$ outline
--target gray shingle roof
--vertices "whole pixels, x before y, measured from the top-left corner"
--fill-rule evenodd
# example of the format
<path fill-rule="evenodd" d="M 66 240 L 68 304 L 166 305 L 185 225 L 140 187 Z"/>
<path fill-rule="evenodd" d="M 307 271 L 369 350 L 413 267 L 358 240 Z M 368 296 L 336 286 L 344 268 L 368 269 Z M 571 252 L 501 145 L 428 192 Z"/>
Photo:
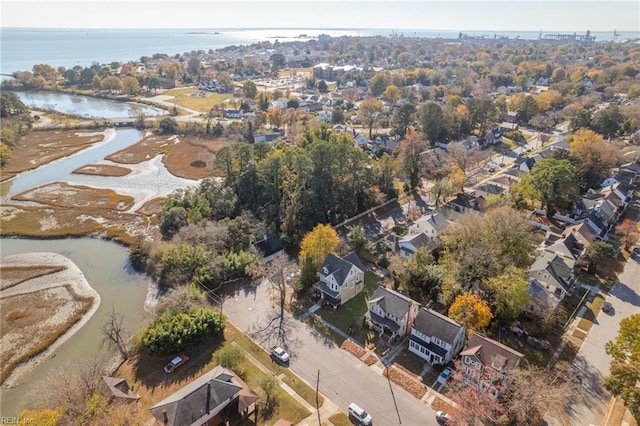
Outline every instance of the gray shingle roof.
<path fill-rule="evenodd" d="M 455 338 L 463 327 L 451 319 L 430 309 L 425 308 L 421 308 L 418 313 L 414 321 L 413 326 L 416 330 L 425 335 L 431 337 L 435 337 L 448 343 L 452 344 Z"/>
<path fill-rule="evenodd" d="M 390 289 L 383 287 L 378 287 L 370 300 L 370 303 L 375 302 L 382 308 L 384 312 L 397 318 L 401 319 L 407 315 L 410 306 L 417 303 L 410 298 Z"/>
<path fill-rule="evenodd" d="M 493 368 L 502 371 L 513 369 L 524 356 L 524 355 L 494 340 L 488 338 L 480 334 L 474 333 L 467 342 L 464 349 L 459 356 L 475 356 L 484 366 Z"/>
<path fill-rule="evenodd" d="M 232 374 L 223 367 L 218 366 L 196 379 L 149 409 L 156 419 L 163 421 L 163 411 L 166 410 L 170 425 L 177 426 L 187 426 L 206 415 L 207 401 L 207 396 L 209 392 L 209 406 L 210 412 L 222 404 L 228 404 L 232 398 L 242 390 L 242 386 L 231 381 Z M 210 383 L 210 392 L 207 388 Z"/>
<path fill-rule="evenodd" d="M 331 253 L 327 257 L 321 268 L 321 273 L 326 276 L 331 275 L 335 278 L 339 286 L 343 284 L 351 268 L 355 266 L 357 268 L 364 271 L 364 267 L 355 253 L 352 252 L 342 258 L 340 258 Z"/>

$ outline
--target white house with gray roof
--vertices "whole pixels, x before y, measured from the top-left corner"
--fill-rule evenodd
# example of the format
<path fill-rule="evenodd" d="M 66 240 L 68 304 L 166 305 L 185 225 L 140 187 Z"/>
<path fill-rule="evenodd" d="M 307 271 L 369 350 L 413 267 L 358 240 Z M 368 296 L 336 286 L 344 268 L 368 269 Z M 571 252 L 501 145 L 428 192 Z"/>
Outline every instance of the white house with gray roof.
<path fill-rule="evenodd" d="M 465 328 L 446 316 L 426 308 L 421 308 L 413 322 L 409 339 L 409 351 L 415 354 L 426 361 L 432 366 L 436 364 L 445 365 L 455 357 L 461 350 L 464 344 L 465 336 Z"/>
<path fill-rule="evenodd" d="M 379 333 L 381 338 L 394 342 L 406 336 L 409 332 L 414 319 L 417 315 L 419 308 L 419 303 L 407 296 L 393 290 L 380 286 L 374 293 L 372 297 L 368 302 L 369 308 L 365 316 L 369 324 Z"/>
<path fill-rule="evenodd" d="M 342 258 L 338 257 L 333 254 L 329 254 L 320 269 L 320 280 L 313 286 L 320 295 L 322 304 L 328 304 L 336 308 L 362 292 L 364 288 L 364 267 L 356 254 L 352 252 Z"/>

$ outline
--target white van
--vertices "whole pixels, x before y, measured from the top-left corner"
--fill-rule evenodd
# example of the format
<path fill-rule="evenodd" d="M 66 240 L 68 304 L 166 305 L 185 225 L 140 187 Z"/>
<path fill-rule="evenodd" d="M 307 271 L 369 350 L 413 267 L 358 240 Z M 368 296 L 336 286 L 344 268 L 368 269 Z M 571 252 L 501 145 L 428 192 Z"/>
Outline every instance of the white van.
<path fill-rule="evenodd" d="M 355 403 L 351 403 L 348 407 L 348 411 L 350 416 L 354 417 L 358 421 L 360 425 L 364 426 L 368 426 L 372 425 L 372 418 L 365 410 Z"/>

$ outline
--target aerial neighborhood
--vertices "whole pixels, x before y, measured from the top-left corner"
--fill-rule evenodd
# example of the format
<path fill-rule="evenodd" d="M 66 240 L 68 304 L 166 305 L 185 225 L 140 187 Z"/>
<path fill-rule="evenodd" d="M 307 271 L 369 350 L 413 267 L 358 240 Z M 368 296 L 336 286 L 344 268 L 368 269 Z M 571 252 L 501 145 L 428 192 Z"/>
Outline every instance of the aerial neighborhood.
<path fill-rule="evenodd" d="M 639 392 L 640 280 L 640 45 L 637 40 L 594 41 L 592 34 L 531 40 L 469 37 L 462 33 L 456 38 L 321 36 L 286 42 L 275 40 L 174 54 L 155 53 L 132 61 L 63 68 L 39 63 L 2 81 L 2 180 L 15 183 L 2 194 L 2 237 L 36 238 L 90 237 L 116 241 L 127 247 L 127 265 L 149 281 L 145 316 L 110 307 L 99 315 L 99 353 L 110 353 L 110 368 L 95 364 L 56 372 L 44 386 L 67 386 L 69 392 L 25 399 L 12 415 L 33 419 L 56 418 L 52 424 L 148 424 L 167 425 L 458 424 L 462 425 L 627 424 L 640 421 Z M 27 333 L 64 335 L 82 316 L 96 311 L 100 299 L 62 285 L 43 299 L 71 307 L 63 329 L 32 331 L 47 315 L 32 320 L 22 309 L 25 283 L 59 273 L 62 268 L 45 262 L 28 264 L 8 256 L 2 263 L 2 311 L 9 324 L 1 337 L 26 349 L 3 349 L 2 381 L 12 388 L 31 358 L 53 354 L 29 341 Z M 114 119 L 65 115 L 51 108 L 29 106 L 21 94 L 43 92 L 151 106 L 161 112 Z M 135 141 L 73 171 L 70 177 L 22 188 L 18 180 L 34 166 L 70 156 L 82 147 L 134 133 Z M 141 182 L 151 169 L 157 180 Z"/>

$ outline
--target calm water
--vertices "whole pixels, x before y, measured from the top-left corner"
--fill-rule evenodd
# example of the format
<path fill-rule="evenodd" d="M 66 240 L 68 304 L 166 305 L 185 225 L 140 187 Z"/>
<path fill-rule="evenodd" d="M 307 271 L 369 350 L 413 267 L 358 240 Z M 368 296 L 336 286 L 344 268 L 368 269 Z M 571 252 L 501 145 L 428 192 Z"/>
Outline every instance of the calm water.
<path fill-rule="evenodd" d="M 14 416 L 23 408 L 28 395 L 34 393 L 43 380 L 51 372 L 67 367 L 72 363 L 88 361 L 108 352 L 100 349 L 101 334 L 100 329 L 102 321 L 113 310 L 125 314 L 125 328 L 130 332 L 135 332 L 151 319 L 143 310 L 149 281 L 145 276 L 134 272 L 129 265 L 127 249 L 114 243 L 91 238 L 48 240 L 18 239 L 9 239 L 1 238 L 0 243 L 1 255 L 6 255 L 31 252 L 55 252 L 70 258 L 84 274 L 88 282 L 101 296 L 100 307 L 88 323 L 55 351 L 55 357 L 48 358 L 31 373 L 27 382 L 13 389 L 0 391 L 0 416 Z"/>
<path fill-rule="evenodd" d="M 457 38 L 460 31 L 383 29 L 246 29 L 221 30 L 211 29 L 158 29 L 154 30 L 78 29 L 28 29 L 2 28 L 0 31 L 1 73 L 10 73 L 20 70 L 31 70 L 33 65 L 42 63 L 69 68 L 78 65 L 85 67 L 95 63 L 107 64 L 115 61 L 124 62 L 159 53 L 173 55 L 198 50 L 217 49 L 232 45 L 243 45 L 265 40 L 279 41 L 306 40 L 299 36 L 315 37 L 323 33 L 333 36 L 370 36 L 377 35 L 388 36 L 392 34 L 422 38 Z M 467 35 L 491 38 L 495 36 L 507 36 L 512 39 L 518 37 L 525 40 L 538 40 L 539 33 L 534 31 L 524 32 L 498 32 L 488 31 L 463 31 Z M 596 41 L 609 41 L 613 39 L 613 32 L 591 32 L 597 37 Z M 623 32 L 621 38 L 640 38 L 640 32 Z"/>
<path fill-rule="evenodd" d="M 127 102 L 121 102 L 84 96 L 45 92 L 15 92 L 28 107 L 36 107 L 46 109 L 54 109 L 62 113 L 80 115 L 89 118 L 104 118 L 108 119 L 137 117 L 141 114 L 147 116 L 159 116 L 168 113 L 162 109 L 142 104 Z"/>
<path fill-rule="evenodd" d="M 8 195 L 13 195 L 29 189 L 65 179 L 77 168 L 103 160 L 108 155 L 125 148 L 135 143 L 143 137 L 143 132 L 133 129 L 120 129 L 115 131 L 115 137 L 110 141 L 95 147 L 88 148 L 72 156 L 68 157 L 61 161 L 50 163 L 42 166 L 30 172 L 27 172 L 10 181 L 3 184 L 3 193 L 8 193 Z"/>

